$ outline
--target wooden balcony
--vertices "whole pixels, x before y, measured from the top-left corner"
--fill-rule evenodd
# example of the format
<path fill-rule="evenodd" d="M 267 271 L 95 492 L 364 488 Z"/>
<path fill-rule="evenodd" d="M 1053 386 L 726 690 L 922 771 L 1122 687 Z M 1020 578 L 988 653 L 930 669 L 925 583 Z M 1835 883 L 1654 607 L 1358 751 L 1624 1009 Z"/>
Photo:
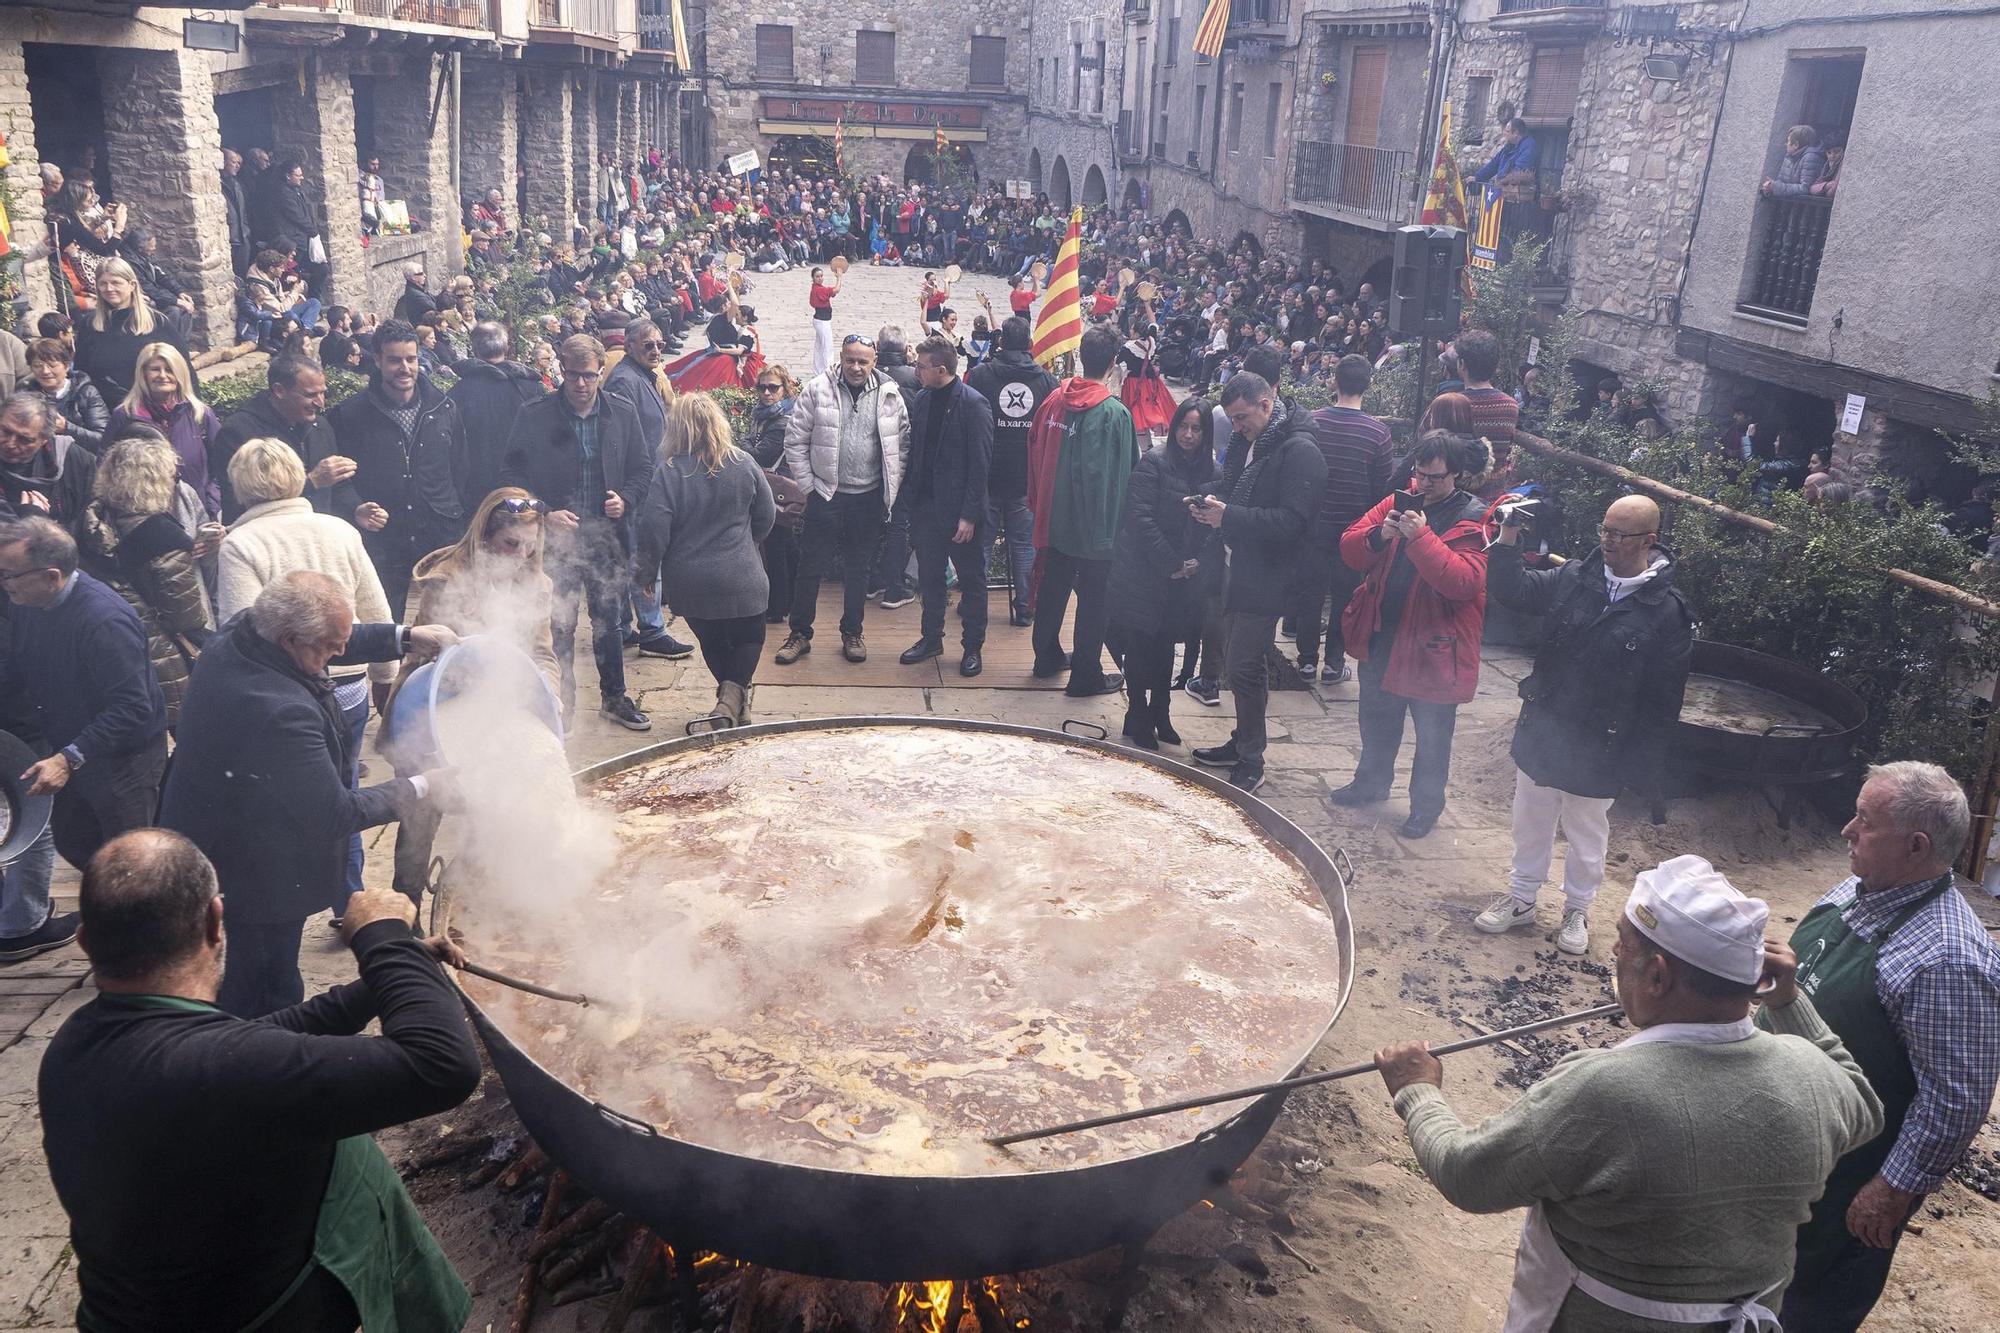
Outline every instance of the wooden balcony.
<path fill-rule="evenodd" d="M 288 17 L 287 11 L 365 19 L 468 31 L 491 32 L 493 28 L 492 0 L 267 0 L 245 16 L 249 18 L 281 21 Z"/>
<path fill-rule="evenodd" d="M 1833 200 L 1811 195 L 1793 197 L 1773 197 L 1760 200 L 1756 222 L 1757 233 L 1750 257 L 1745 293 L 1736 306 L 1738 313 L 1803 328 L 1807 324 L 1827 235 Z"/>
<path fill-rule="evenodd" d="M 1606 26 L 1610 12 L 1606 0 L 1501 0 L 1498 14 L 1489 25 L 1497 31 L 1530 33 L 1539 36 L 1582 36 L 1598 31 Z"/>

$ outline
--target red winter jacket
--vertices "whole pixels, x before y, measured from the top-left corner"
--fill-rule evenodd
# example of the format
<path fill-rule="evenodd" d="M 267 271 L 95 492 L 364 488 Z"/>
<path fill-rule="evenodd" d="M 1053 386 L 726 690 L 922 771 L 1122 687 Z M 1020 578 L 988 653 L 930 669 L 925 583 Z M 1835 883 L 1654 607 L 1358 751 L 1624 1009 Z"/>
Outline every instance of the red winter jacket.
<path fill-rule="evenodd" d="M 1390 651 L 1382 687 L 1390 693 L 1424 702 L 1458 704 L 1469 702 L 1476 694 L 1486 593 L 1487 537 L 1475 504 L 1441 536 L 1427 527 L 1409 542 L 1408 556 L 1416 571 Z M 1378 551 L 1369 539 L 1393 506 L 1393 495 L 1382 500 L 1346 529 L 1340 540 L 1340 556 L 1351 569 L 1367 572 L 1365 581 L 1351 599 L 1341 621 L 1348 654 L 1366 661 L 1371 637 L 1381 623 L 1381 605 L 1389 572 L 1403 538 L 1394 538 Z"/>

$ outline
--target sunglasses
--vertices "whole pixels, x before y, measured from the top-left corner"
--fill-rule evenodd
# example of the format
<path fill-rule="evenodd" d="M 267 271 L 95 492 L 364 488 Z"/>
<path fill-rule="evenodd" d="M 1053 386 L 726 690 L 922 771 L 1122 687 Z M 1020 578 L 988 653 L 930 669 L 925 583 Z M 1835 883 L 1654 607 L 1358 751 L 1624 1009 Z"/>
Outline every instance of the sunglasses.
<path fill-rule="evenodd" d="M 852 345 L 861 345 L 871 348 L 875 347 L 875 340 L 861 334 L 849 334 L 843 340 L 843 346 Z"/>
<path fill-rule="evenodd" d="M 510 497 L 497 502 L 491 512 L 495 513 L 504 512 L 513 515 L 528 513 L 544 514 L 548 512 L 546 504 L 537 498 L 516 498 Z"/>
<path fill-rule="evenodd" d="M 638 350 L 661 350 L 666 347 L 666 343 L 662 340 L 648 340 L 640 342 L 635 345 Z"/>
<path fill-rule="evenodd" d="M 758 392 L 766 392 L 775 393 L 781 391 L 782 386 L 774 383 L 761 383 L 756 386 Z"/>

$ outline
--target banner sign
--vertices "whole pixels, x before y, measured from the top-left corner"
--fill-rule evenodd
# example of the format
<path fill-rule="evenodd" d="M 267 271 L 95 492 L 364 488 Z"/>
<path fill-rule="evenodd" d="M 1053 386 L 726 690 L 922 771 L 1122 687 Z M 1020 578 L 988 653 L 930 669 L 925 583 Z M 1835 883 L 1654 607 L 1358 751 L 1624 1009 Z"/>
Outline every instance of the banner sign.
<path fill-rule="evenodd" d="M 765 95 L 762 100 L 762 117 L 773 120 L 833 124 L 903 126 L 926 128 L 938 125 L 948 129 L 974 129 L 983 127 L 985 107 L 977 105 L 914 102 L 851 102 L 838 99 Z"/>
<path fill-rule="evenodd" d="M 733 155 L 726 159 L 726 167 L 732 175 L 741 176 L 759 170 L 760 160 L 757 152 L 753 149 Z"/>

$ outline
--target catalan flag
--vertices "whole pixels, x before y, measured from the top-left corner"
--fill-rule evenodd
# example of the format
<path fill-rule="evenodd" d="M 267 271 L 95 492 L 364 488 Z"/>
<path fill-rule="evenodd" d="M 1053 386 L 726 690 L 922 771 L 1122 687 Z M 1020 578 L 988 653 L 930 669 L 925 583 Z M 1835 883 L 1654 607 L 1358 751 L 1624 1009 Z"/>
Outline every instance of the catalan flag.
<path fill-rule="evenodd" d="M 845 173 L 843 157 L 844 149 L 844 112 L 837 117 L 833 140 L 833 147 L 837 174 L 844 177 Z"/>
<path fill-rule="evenodd" d="M 1214 59 L 1220 56 L 1230 15 L 1230 0 L 1208 0 L 1195 33 L 1193 47 L 1194 53 Z"/>
<path fill-rule="evenodd" d="M 1046 366 L 1079 347 L 1083 331 L 1079 281 L 1081 205 L 1073 210 L 1036 323 L 1032 348 L 1033 360 Z"/>
<path fill-rule="evenodd" d="M 684 17 L 683 0 L 670 0 L 671 27 L 674 46 L 674 56 L 677 71 L 684 74 L 691 70 L 692 64 Z"/>
<path fill-rule="evenodd" d="M 1467 202 L 1463 178 L 1452 147 L 1451 107 L 1448 99 L 1443 105 L 1439 138 L 1436 147 L 1430 180 L 1420 219 L 1425 225 L 1447 225 L 1464 229 L 1468 228 Z"/>
<path fill-rule="evenodd" d="M 948 155 L 948 145 L 947 138 L 940 119 L 934 122 L 933 160 L 940 163 L 945 160 Z"/>

